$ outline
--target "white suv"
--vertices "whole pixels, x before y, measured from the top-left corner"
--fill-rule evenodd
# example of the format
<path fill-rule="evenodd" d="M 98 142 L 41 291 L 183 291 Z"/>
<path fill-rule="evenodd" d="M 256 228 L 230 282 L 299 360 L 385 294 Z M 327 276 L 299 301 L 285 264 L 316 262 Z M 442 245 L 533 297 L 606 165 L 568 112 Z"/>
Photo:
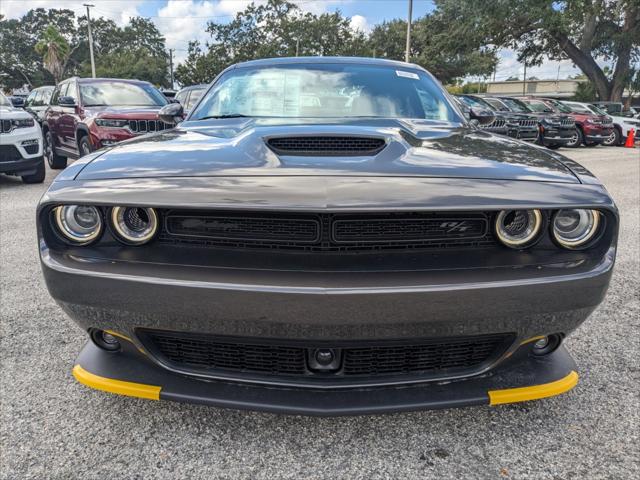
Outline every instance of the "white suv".
<path fill-rule="evenodd" d="M 43 156 L 43 144 L 41 128 L 32 115 L 23 110 L 14 108 L 10 101 L 0 92 L 0 173 L 21 176 L 24 183 L 40 183 L 44 181 L 45 175 L 45 166 Z"/>

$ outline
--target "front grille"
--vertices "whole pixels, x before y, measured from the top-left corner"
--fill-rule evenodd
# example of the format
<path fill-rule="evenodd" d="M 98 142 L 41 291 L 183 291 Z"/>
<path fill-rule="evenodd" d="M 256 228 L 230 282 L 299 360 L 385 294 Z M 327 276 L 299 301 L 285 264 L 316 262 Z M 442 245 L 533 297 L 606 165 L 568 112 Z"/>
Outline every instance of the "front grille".
<path fill-rule="evenodd" d="M 484 335 L 438 339 L 417 339 L 410 341 L 369 341 L 351 344 L 324 342 L 319 344 L 308 341 L 265 340 L 149 330 L 138 331 L 139 337 L 149 352 L 164 364 L 178 370 L 206 375 L 231 374 L 239 378 L 243 376 L 271 376 L 302 377 L 319 381 L 329 379 L 407 375 L 440 376 L 447 374 L 473 373 L 504 353 L 514 339 L 512 334 Z M 315 348 L 332 348 L 341 361 L 339 367 L 334 372 L 318 374 L 309 367 L 309 359 Z"/>
<path fill-rule="evenodd" d="M 537 120 L 533 119 L 520 119 L 519 121 L 519 125 L 522 127 L 537 127 L 538 123 Z"/>
<path fill-rule="evenodd" d="M 300 136 L 296 137 L 286 137 L 272 138 L 267 140 L 268 145 L 275 153 L 286 155 L 295 155 L 306 156 L 311 155 L 318 156 L 369 156 L 377 154 L 383 149 L 386 144 L 385 140 L 381 138 L 345 136 Z"/>
<path fill-rule="evenodd" d="M 504 119 L 499 119 L 497 118 L 491 123 L 487 125 L 481 125 L 481 128 L 486 129 L 490 129 L 503 128 L 506 124 L 506 120 Z"/>
<path fill-rule="evenodd" d="M 22 156 L 15 146 L 11 145 L 0 145 L 0 161 L 4 162 L 21 160 Z"/>
<path fill-rule="evenodd" d="M 216 211 L 174 211 L 164 211 L 164 226 L 159 238 L 160 243 L 180 246 L 211 247 L 242 249 L 300 250 L 314 252 L 337 252 L 344 251 L 361 252 L 383 250 L 442 249 L 490 247 L 496 244 L 489 227 L 490 214 L 482 212 L 437 212 L 369 213 L 357 214 L 325 213 L 304 215 L 291 213 L 261 212 L 244 213 Z"/>
<path fill-rule="evenodd" d="M 172 128 L 174 126 L 158 120 L 129 120 L 129 129 L 134 133 L 147 133 L 152 132 L 159 131 Z"/>
<path fill-rule="evenodd" d="M 13 128 L 13 124 L 11 120 L 5 119 L 0 119 L 0 133 L 7 133 L 11 132 Z"/>
<path fill-rule="evenodd" d="M 575 125 L 575 121 L 571 118 L 563 118 L 561 121 L 561 126 L 566 127 L 574 127 Z"/>

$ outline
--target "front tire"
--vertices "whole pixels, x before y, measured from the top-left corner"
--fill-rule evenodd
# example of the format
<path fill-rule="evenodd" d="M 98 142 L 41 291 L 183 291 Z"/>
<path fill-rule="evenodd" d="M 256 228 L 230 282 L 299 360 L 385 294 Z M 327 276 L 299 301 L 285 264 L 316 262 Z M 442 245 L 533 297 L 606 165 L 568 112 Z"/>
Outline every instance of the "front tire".
<path fill-rule="evenodd" d="M 581 130 L 579 128 L 575 128 L 574 134 L 572 136 L 570 140 L 566 145 L 566 147 L 572 148 L 576 148 L 580 146 L 583 142 L 584 141 L 584 137 Z"/>
<path fill-rule="evenodd" d="M 44 136 L 44 156 L 51 169 L 62 169 L 66 168 L 67 164 L 67 158 L 59 155 L 55 151 L 52 133 L 48 129 Z"/>
<path fill-rule="evenodd" d="M 80 158 L 89 154 L 93 151 L 93 148 L 90 141 L 88 136 L 85 136 L 81 137 L 78 143 L 79 153 Z"/>
<path fill-rule="evenodd" d="M 555 150 L 561 147 L 561 145 L 559 144 L 550 144 L 552 145 L 547 145 L 547 148 L 550 149 Z"/>
<path fill-rule="evenodd" d="M 619 146 L 621 143 L 621 139 L 622 137 L 621 132 L 618 128 L 614 128 L 612 133 L 603 143 L 603 145 L 608 146 Z"/>
<path fill-rule="evenodd" d="M 21 176 L 23 183 L 28 184 L 32 184 L 41 183 L 44 181 L 46 173 L 44 158 L 41 158 L 35 173 L 30 175 L 25 175 Z"/>

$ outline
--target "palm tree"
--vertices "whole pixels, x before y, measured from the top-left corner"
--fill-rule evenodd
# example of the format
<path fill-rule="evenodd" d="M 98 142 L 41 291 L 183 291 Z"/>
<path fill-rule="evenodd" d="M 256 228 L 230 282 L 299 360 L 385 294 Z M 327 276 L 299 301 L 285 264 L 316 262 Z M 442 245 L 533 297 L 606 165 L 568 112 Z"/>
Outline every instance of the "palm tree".
<path fill-rule="evenodd" d="M 53 75 L 56 86 L 62 78 L 66 67 L 67 61 L 71 53 L 69 44 L 66 40 L 53 25 L 49 25 L 44 31 L 41 40 L 35 46 L 36 52 L 42 55 L 45 68 Z"/>

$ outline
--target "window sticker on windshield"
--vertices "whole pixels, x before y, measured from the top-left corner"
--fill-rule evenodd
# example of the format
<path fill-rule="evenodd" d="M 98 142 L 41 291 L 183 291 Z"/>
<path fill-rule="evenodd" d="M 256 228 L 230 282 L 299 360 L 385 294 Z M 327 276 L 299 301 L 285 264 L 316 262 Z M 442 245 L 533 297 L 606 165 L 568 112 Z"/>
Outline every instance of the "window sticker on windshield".
<path fill-rule="evenodd" d="M 419 77 L 416 73 L 404 71 L 396 70 L 396 75 L 400 77 L 410 78 L 413 79 L 417 80 L 420 78 Z"/>

